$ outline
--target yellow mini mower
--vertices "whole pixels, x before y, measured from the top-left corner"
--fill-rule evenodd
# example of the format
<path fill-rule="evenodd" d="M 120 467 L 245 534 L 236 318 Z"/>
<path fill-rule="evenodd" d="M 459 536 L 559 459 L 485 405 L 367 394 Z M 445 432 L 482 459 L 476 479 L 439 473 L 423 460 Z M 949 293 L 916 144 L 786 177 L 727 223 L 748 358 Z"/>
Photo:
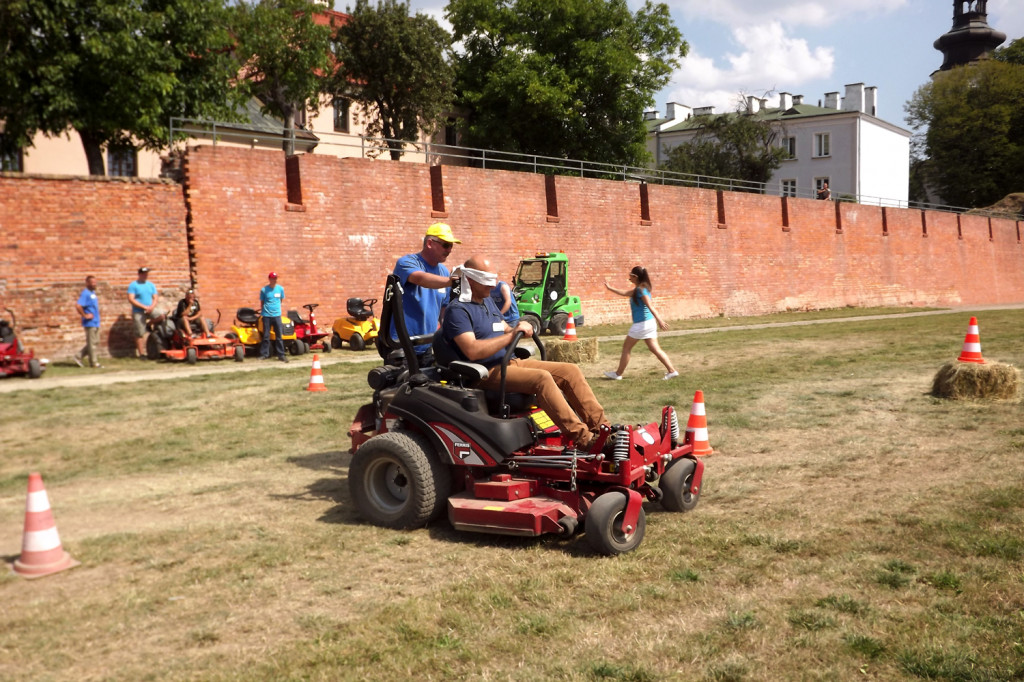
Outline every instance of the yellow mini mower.
<path fill-rule="evenodd" d="M 380 328 L 380 319 L 374 316 L 373 307 L 378 299 L 349 298 L 347 302 L 347 309 L 348 317 L 336 319 L 332 326 L 333 333 L 332 340 L 334 348 L 342 348 L 342 343 L 347 343 L 353 351 L 363 351 L 368 344 L 374 344 Z"/>
<path fill-rule="evenodd" d="M 262 339 L 262 319 L 260 313 L 254 309 L 246 307 L 237 309 L 235 321 L 230 332 L 224 335 L 230 339 L 237 339 L 246 347 L 247 351 L 258 352 Z M 292 355 L 299 355 L 306 352 L 307 348 L 305 342 L 297 338 L 293 321 L 285 315 L 282 319 L 283 334 L 282 339 L 285 346 Z M 276 340 L 275 330 L 271 330 L 271 341 Z"/>

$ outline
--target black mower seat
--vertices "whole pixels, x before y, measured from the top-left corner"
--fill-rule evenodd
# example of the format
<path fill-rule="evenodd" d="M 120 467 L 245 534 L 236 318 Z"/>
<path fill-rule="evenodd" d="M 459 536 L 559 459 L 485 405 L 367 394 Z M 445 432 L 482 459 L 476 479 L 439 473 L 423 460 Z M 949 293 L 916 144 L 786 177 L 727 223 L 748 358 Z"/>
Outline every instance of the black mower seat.
<path fill-rule="evenodd" d="M 347 301 L 346 310 L 349 316 L 358 321 L 367 321 L 372 315 L 372 310 L 365 306 L 364 300 L 361 298 L 349 298 Z"/>
<path fill-rule="evenodd" d="M 259 318 L 258 312 L 251 308 L 245 307 L 240 307 L 236 313 L 236 318 L 240 323 L 254 325 L 256 324 Z"/>
<path fill-rule="evenodd" d="M 435 334 L 432 346 L 436 364 L 442 379 L 452 384 L 469 388 L 474 388 L 489 375 L 488 369 L 481 364 L 456 359 L 439 331 Z M 506 392 L 505 401 L 513 412 L 526 412 L 536 404 L 536 395 L 510 392 Z M 489 414 L 501 414 L 501 391 L 487 388 L 484 392 Z M 516 356 L 522 358 L 531 356 L 530 350 L 524 348 L 516 348 Z"/>
<path fill-rule="evenodd" d="M 302 325 L 307 324 L 307 320 L 302 318 L 300 314 L 297 310 L 291 310 L 287 312 L 287 317 L 291 319 L 295 325 Z"/>

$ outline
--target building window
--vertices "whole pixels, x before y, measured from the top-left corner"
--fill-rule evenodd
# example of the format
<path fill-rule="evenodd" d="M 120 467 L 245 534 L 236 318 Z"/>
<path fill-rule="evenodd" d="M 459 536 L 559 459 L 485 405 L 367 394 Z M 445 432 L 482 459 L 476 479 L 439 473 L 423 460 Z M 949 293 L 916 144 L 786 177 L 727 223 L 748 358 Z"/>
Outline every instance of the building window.
<path fill-rule="evenodd" d="M 796 159 L 797 156 L 796 137 L 786 137 L 782 139 L 782 146 L 790 159 Z"/>
<path fill-rule="evenodd" d="M 0 154 L 0 171 L 13 172 L 23 172 L 23 158 L 21 148 L 10 152 Z M 3 139 L 3 135 L 0 133 L 0 143 Z"/>
<path fill-rule="evenodd" d="M 787 197 L 796 197 L 797 182 L 796 179 L 783 179 L 781 182 L 782 196 Z"/>
<path fill-rule="evenodd" d="M 346 99 L 335 99 L 333 103 L 333 124 L 335 132 L 350 133 L 349 119 L 350 101 Z"/>
<path fill-rule="evenodd" d="M 133 147 L 127 146 L 110 146 L 107 151 L 107 170 L 109 176 L 130 177 L 137 177 L 138 173 L 137 164 L 137 152 Z"/>
<path fill-rule="evenodd" d="M 814 135 L 814 157 L 825 157 L 830 156 L 830 133 L 819 133 Z"/>

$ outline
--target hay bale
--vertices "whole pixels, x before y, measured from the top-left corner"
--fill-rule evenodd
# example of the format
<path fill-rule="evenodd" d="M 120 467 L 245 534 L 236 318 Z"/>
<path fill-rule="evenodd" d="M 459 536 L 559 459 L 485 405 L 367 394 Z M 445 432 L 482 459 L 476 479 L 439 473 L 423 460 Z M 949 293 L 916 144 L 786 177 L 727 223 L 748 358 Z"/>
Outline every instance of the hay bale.
<path fill-rule="evenodd" d="M 1017 398 L 1020 381 L 1018 370 L 1011 365 L 995 362 L 988 362 L 984 364 L 955 362 L 945 363 L 938 371 L 933 380 L 932 396 L 957 400 L 974 399 L 1013 400 Z"/>
<path fill-rule="evenodd" d="M 588 338 L 575 341 L 566 341 L 559 339 L 544 340 L 547 361 L 566 362 L 575 364 L 592 363 L 598 361 L 598 343 L 596 338 Z"/>

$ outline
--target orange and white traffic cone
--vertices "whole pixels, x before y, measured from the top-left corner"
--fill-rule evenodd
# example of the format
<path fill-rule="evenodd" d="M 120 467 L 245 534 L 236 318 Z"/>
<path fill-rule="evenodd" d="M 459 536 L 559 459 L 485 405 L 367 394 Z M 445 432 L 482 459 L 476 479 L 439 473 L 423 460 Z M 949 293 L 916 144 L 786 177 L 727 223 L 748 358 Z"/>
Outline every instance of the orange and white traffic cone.
<path fill-rule="evenodd" d="M 23 577 L 30 579 L 43 577 L 81 564 L 63 550 L 40 473 L 31 473 L 29 477 L 22 549 L 20 557 L 14 562 L 13 571 Z"/>
<path fill-rule="evenodd" d="M 976 317 L 971 317 L 960 356 L 957 361 L 984 364 L 985 362 L 982 356 L 979 332 Z"/>
<path fill-rule="evenodd" d="M 327 391 L 323 377 L 318 354 L 314 354 L 310 379 L 306 391 L 323 392 Z"/>
<path fill-rule="evenodd" d="M 684 443 L 691 443 L 693 447 L 693 454 L 700 456 L 709 455 L 714 452 L 709 443 L 703 391 L 698 389 L 695 394 L 684 438 Z"/>
<path fill-rule="evenodd" d="M 563 341 L 577 341 L 577 336 L 573 315 L 569 313 L 564 336 L 563 337 Z"/>

